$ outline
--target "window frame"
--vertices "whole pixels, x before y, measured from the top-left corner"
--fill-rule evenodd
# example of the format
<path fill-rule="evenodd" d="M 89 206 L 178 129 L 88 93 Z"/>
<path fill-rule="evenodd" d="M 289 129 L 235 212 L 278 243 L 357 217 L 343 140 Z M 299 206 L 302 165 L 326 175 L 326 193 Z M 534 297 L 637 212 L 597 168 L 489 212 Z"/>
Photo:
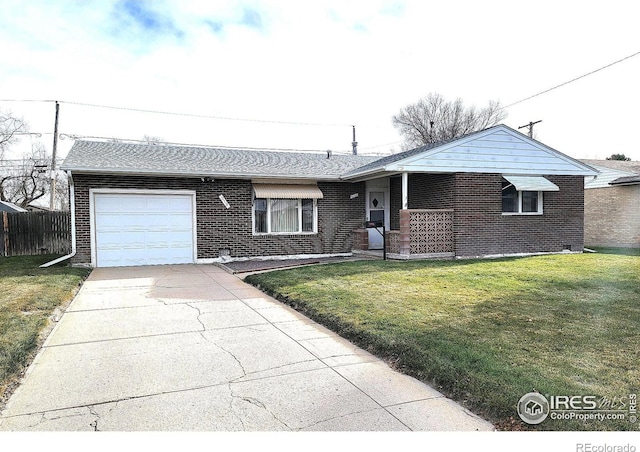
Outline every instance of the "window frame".
<path fill-rule="evenodd" d="M 277 235 L 312 235 L 317 234 L 318 224 L 317 199 L 311 198 L 254 198 L 252 204 L 252 233 L 254 236 Z M 296 207 L 298 223 L 298 230 L 289 232 L 272 232 L 271 223 L 271 212 L 272 200 L 291 200 L 295 199 L 297 203 Z M 266 200 L 266 232 L 256 232 L 256 200 Z M 303 231 L 304 222 L 303 217 L 303 200 L 311 200 L 313 205 L 313 231 Z"/>
<path fill-rule="evenodd" d="M 516 195 L 517 211 L 512 212 L 508 212 L 502 211 L 502 215 L 507 216 L 534 216 L 543 215 L 543 191 L 523 190 L 519 190 L 515 189 Z M 532 212 L 527 212 L 523 211 L 523 193 L 536 193 L 537 199 L 537 210 Z M 511 183 L 503 178 L 503 186 L 505 181 L 507 185 L 502 187 L 501 194 L 501 210 L 502 208 L 502 192 L 506 189 L 510 187 L 516 187 Z"/>

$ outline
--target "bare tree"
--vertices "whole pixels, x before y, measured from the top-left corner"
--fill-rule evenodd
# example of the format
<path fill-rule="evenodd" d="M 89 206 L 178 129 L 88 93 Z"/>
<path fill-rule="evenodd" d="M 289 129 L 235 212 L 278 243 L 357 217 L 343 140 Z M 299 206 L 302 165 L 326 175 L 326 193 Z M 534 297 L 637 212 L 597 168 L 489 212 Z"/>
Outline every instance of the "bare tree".
<path fill-rule="evenodd" d="M 19 135 L 28 134 L 28 126 L 25 121 L 14 116 L 10 113 L 0 112 L 0 200 L 10 202 L 24 208 L 33 202 L 44 197 L 50 193 L 51 185 L 51 176 L 56 178 L 55 208 L 68 209 L 68 186 L 65 174 L 61 172 L 51 175 L 51 169 L 52 158 L 45 149 L 44 145 L 39 142 L 32 144 L 32 148 L 18 159 L 5 159 L 5 153 L 18 139 Z"/>
<path fill-rule="evenodd" d="M 17 140 L 18 134 L 26 132 L 28 127 L 22 119 L 18 118 L 7 112 L 0 112 L 0 160 L 3 160 L 6 149 Z"/>
<path fill-rule="evenodd" d="M 465 106 L 460 98 L 453 101 L 446 100 L 441 94 L 431 93 L 420 100 L 401 109 L 399 113 L 392 118 L 394 127 L 399 130 L 405 141 L 404 147 L 408 149 L 453 139 L 475 131 L 481 130 L 499 123 L 506 118 L 507 114 L 498 101 L 490 101 L 488 106 L 479 109 L 474 106 Z"/>
<path fill-rule="evenodd" d="M 54 208 L 64 211 L 69 211 L 70 207 L 69 192 L 68 179 L 66 174 L 62 171 L 57 171 L 55 175 L 56 179 L 54 201 Z"/>
<path fill-rule="evenodd" d="M 22 207 L 26 207 L 31 203 L 43 197 L 47 194 L 50 187 L 50 179 L 49 170 L 51 162 L 51 157 L 47 155 L 46 151 L 41 143 L 33 144 L 31 152 L 24 155 L 21 160 L 11 161 L 9 165 L 3 165 L 2 172 L 0 176 L 0 200 L 10 202 Z"/>

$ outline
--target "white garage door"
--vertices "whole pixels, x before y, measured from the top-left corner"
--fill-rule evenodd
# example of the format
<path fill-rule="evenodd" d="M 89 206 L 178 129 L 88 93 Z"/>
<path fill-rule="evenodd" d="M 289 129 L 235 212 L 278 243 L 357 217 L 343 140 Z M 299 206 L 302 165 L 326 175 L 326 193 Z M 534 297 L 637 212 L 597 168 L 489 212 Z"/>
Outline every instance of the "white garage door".
<path fill-rule="evenodd" d="M 193 215 L 192 196 L 183 194 L 151 194 L 95 193 L 94 198 L 95 248 L 96 266 L 101 267 L 194 263 L 193 228 Z"/>

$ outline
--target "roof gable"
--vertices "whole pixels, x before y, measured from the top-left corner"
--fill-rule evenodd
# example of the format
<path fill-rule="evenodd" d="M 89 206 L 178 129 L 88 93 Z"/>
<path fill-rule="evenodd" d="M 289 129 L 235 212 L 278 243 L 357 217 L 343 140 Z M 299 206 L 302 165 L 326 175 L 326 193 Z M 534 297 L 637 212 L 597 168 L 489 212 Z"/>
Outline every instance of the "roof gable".
<path fill-rule="evenodd" d="M 446 172 L 500 173 L 518 175 L 596 175 L 597 171 L 585 164 L 555 150 L 504 125 L 499 125 L 446 142 L 419 148 L 371 163 L 365 167 L 354 170 L 348 175 L 353 178 L 379 172 L 423 172 L 427 173 Z"/>

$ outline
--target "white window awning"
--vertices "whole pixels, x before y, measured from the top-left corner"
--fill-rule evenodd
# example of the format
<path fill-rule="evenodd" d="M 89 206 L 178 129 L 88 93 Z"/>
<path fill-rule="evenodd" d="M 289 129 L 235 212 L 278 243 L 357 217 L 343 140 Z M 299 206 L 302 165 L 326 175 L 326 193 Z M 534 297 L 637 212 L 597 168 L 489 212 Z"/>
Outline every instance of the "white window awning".
<path fill-rule="evenodd" d="M 559 187 L 542 176 L 521 176 L 503 175 L 503 178 L 509 182 L 519 191 L 559 191 Z"/>
<path fill-rule="evenodd" d="M 323 199 L 323 192 L 315 185 L 307 184 L 300 184 L 296 185 L 292 184 L 253 184 L 253 186 L 256 198 L 294 199 Z"/>

